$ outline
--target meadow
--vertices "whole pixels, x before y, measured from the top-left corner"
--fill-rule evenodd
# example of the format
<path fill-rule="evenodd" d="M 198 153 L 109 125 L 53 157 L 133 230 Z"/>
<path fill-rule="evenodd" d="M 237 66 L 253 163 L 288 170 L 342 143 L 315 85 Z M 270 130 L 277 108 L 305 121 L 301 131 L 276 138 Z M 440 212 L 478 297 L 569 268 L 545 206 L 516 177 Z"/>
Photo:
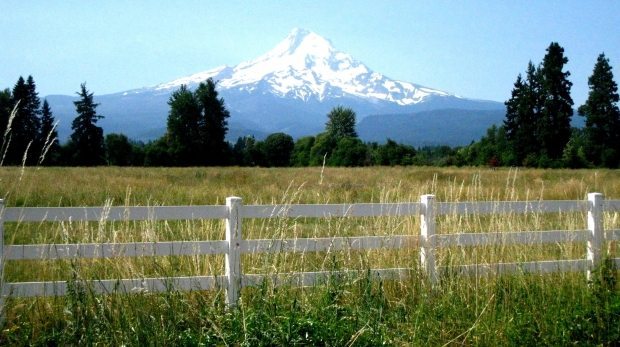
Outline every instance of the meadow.
<path fill-rule="evenodd" d="M 487 345 L 542 344 L 617 344 L 620 340 L 620 293 L 615 270 L 603 266 L 589 285 L 583 273 L 566 273 L 546 275 L 521 274 L 471 278 L 443 276 L 438 286 L 430 286 L 422 274 L 414 272 L 408 281 L 372 281 L 369 276 L 330 279 L 325 285 L 312 288 L 275 287 L 267 282 L 257 288 L 245 288 L 238 308 L 226 308 L 221 291 L 182 293 L 171 290 L 162 294 L 146 293 L 97 295 L 77 285 L 66 298 L 7 299 L 0 343 L 18 345 L 36 344 L 191 345 L 421 345 L 466 344 Z M 588 192 L 602 192 L 607 199 L 620 199 L 620 170 L 560 170 L 415 167 L 315 168 L 60 168 L 0 167 L 0 194 L 8 206 L 138 206 L 223 204 L 227 196 L 241 196 L 245 204 L 345 203 L 418 201 L 421 194 L 435 194 L 437 201 L 583 200 Z M 4 240 L 6 244 L 188 240 L 217 240 L 225 238 L 222 220 L 196 221 L 89 223 L 6 223 Z M 224 265 L 222 256 L 180 256 L 166 257 L 6 262 L 4 270 L 4 281 L 107 279 L 180 275 L 222 275 Z M 417 217 L 377 217 L 373 218 L 280 218 L 244 221 L 244 238 L 290 238 L 365 235 L 417 235 L 420 221 Z M 353 269 L 361 271 L 382 267 L 417 267 L 420 261 L 417 247 L 396 250 L 247 255 L 241 261 L 246 274 Z M 437 221 L 440 233 L 466 231 L 568 230 L 583 229 L 586 223 L 583 213 L 552 214 L 530 213 L 525 215 L 477 216 L 444 216 Z M 441 250 L 437 260 L 442 265 L 510 261 L 583 258 L 586 246 L 577 242 L 539 246 L 464 247 Z M 620 228 L 620 217 L 618 212 L 605 214 L 605 228 Z M 612 247 L 613 256 L 620 256 Z"/>

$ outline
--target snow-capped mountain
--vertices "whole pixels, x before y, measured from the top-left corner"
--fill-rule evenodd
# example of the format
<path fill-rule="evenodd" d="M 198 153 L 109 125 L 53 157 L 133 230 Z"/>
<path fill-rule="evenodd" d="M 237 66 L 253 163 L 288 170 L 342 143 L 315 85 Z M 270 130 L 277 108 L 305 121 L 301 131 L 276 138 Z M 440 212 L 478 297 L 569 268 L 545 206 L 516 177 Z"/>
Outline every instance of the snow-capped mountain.
<path fill-rule="evenodd" d="M 273 49 L 265 54 L 251 61 L 242 63 L 234 67 L 221 67 L 182 78 L 156 86 L 155 90 L 175 90 L 183 84 L 191 86 L 210 78 L 218 79 L 220 90 L 234 89 L 251 93 L 263 86 L 268 87 L 270 93 L 280 97 L 299 99 L 305 101 L 312 99 L 322 101 L 328 98 L 337 98 L 348 96 L 391 102 L 403 106 L 415 104 L 422 102 L 431 95 L 448 96 L 448 93 L 420 86 L 407 82 L 392 80 L 381 74 L 373 71 L 350 55 L 335 49 L 330 41 L 313 32 L 296 28 Z"/>
<path fill-rule="evenodd" d="M 330 41 L 313 32 L 302 29 L 294 29 L 288 36 L 271 50 L 255 59 L 232 66 L 224 66 L 198 73 L 154 86 L 101 96 L 95 95 L 96 101 L 100 103 L 99 112 L 106 117 L 100 123 L 106 132 L 122 132 L 134 139 L 153 139 L 163 134 L 169 109 L 167 102 L 171 94 L 182 85 L 192 88 L 211 77 L 217 82 L 218 90 L 231 114 L 228 139 L 250 134 L 260 137 L 273 132 L 286 132 L 296 137 L 315 134 L 323 130 L 327 114 L 332 107 L 340 105 L 352 108 L 357 114 L 359 122 L 369 115 L 394 114 L 409 114 L 417 112 L 444 109 L 478 110 L 499 110 L 504 108 L 500 103 L 462 98 L 442 91 L 402 81 L 394 80 L 374 71 L 350 55 L 335 48 Z M 71 97 L 61 96 L 47 96 L 55 115 L 61 120 L 59 130 L 61 138 L 68 136 L 70 123 L 75 113 Z M 374 138 L 390 137 L 390 134 L 374 134 Z M 489 124 L 481 124 L 481 136 Z"/>

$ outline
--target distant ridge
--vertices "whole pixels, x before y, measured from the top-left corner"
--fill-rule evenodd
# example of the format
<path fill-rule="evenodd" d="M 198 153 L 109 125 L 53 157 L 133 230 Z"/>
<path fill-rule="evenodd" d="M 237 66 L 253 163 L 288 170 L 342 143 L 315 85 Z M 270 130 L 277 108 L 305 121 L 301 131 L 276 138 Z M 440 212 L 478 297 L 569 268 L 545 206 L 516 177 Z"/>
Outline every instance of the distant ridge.
<path fill-rule="evenodd" d="M 435 146 L 439 145 L 460 146 L 468 145 L 473 141 L 479 140 L 484 131 L 493 125 L 501 125 L 505 117 L 505 110 L 477 110 L 444 109 L 440 110 L 423 111 L 411 114 L 395 114 L 365 117 L 357 126 L 359 136 L 368 141 L 383 143 L 387 137 L 397 142 L 405 143 L 416 146 Z"/>

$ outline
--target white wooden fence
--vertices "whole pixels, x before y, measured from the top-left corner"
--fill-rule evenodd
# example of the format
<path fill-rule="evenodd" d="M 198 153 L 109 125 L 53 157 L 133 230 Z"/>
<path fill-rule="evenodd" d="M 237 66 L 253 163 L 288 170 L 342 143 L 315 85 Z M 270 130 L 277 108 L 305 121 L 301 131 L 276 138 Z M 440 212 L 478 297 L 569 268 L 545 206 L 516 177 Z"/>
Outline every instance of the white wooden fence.
<path fill-rule="evenodd" d="M 185 291 L 225 288 L 227 304 L 236 305 L 242 287 L 257 285 L 269 277 L 276 285 L 309 286 L 317 284 L 334 275 L 333 271 L 305 272 L 276 275 L 244 274 L 241 265 L 241 255 L 246 253 L 307 252 L 333 251 L 347 249 L 397 249 L 420 245 L 420 264 L 431 282 L 437 281 L 441 270 L 435 263 L 435 250 L 442 247 L 520 244 L 541 244 L 567 242 L 586 242 L 587 254 L 585 259 L 466 265 L 451 267 L 449 271 L 466 274 L 506 273 L 513 272 L 552 272 L 585 271 L 589 277 L 591 271 L 599 265 L 607 242 L 620 240 L 620 229 L 603 230 L 603 211 L 620 211 L 620 200 L 605 200 L 601 193 L 589 193 L 588 200 L 578 201 L 478 202 L 436 203 L 433 195 L 422 195 L 419 203 L 296 205 L 243 205 L 240 197 L 228 197 L 225 206 L 127 207 L 35 208 L 6 208 L 0 199 L 0 269 L 4 267 L 7 260 L 91 258 L 154 256 L 206 255 L 224 254 L 225 258 L 225 276 L 205 276 L 93 280 L 88 283 L 94 292 L 105 293 L 117 291 L 128 292 L 144 290 L 155 292 L 173 289 Z M 192 220 L 198 219 L 226 219 L 226 240 L 116 243 L 48 244 L 4 245 L 3 223 L 8 222 L 84 221 Z M 418 214 L 421 218 L 420 235 L 406 235 L 247 240 L 242 237 L 242 222 L 244 218 L 409 216 Z M 438 234 L 435 224 L 437 216 L 449 214 L 472 214 L 583 212 L 587 214 L 587 229 L 566 231 L 559 230 L 539 231 L 464 233 Z M 68 287 L 65 281 L 2 283 L 1 298 L 9 296 L 22 297 L 66 295 Z M 371 275 L 385 279 L 403 279 L 410 275 L 412 267 L 406 263 L 403 268 L 371 269 Z M 620 258 L 614 258 L 615 265 L 620 266 Z"/>

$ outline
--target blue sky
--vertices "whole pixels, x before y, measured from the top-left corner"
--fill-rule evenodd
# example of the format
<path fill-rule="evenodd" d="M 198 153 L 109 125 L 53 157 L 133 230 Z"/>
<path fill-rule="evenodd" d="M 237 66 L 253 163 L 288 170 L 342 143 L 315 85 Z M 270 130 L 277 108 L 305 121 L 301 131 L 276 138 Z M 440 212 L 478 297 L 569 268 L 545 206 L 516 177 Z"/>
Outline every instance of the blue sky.
<path fill-rule="evenodd" d="M 41 96 L 52 94 L 73 94 L 84 80 L 94 94 L 104 94 L 153 85 L 222 65 L 234 65 L 254 58 L 272 48 L 295 27 L 309 29 L 331 40 L 336 48 L 351 54 L 374 70 L 395 79 L 416 83 L 472 98 L 506 101 L 517 75 L 525 70 L 529 60 L 540 63 L 550 42 L 557 41 L 564 47 L 573 86 L 573 98 L 577 106 L 587 98 L 587 80 L 599 53 L 605 52 L 611 63 L 618 83 L 620 74 L 620 1 L 324 1 L 320 0 L 276 1 L 73 1 L 1 0 L 0 5 L 0 88 L 12 87 L 19 76 L 33 75 Z"/>

